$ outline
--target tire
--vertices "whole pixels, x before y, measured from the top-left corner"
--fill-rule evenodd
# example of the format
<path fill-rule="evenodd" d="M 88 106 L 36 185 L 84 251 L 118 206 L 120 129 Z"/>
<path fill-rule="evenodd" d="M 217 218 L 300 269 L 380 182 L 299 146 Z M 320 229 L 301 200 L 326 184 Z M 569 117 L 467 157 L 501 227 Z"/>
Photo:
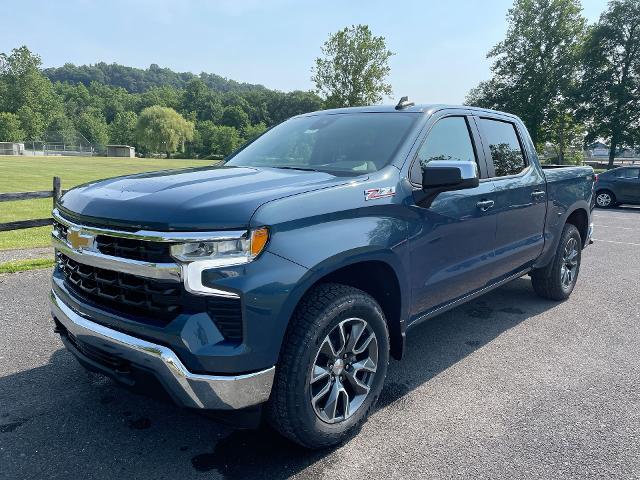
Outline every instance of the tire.
<path fill-rule="evenodd" d="M 576 227 L 571 224 L 565 224 L 555 255 L 551 262 L 544 268 L 533 270 L 531 273 L 532 284 L 535 291 L 538 295 L 544 298 L 559 301 L 567 299 L 571 294 L 576 283 L 580 268 L 582 245 L 582 240 Z"/>
<path fill-rule="evenodd" d="M 616 206 L 616 198 L 614 194 L 609 190 L 601 190 L 596 192 L 596 205 L 600 208 L 612 208 Z"/>
<path fill-rule="evenodd" d="M 267 421 L 282 435 L 307 448 L 316 449 L 336 445 L 354 434 L 364 422 L 376 404 L 385 379 L 389 360 L 389 334 L 383 311 L 375 300 L 363 291 L 346 285 L 327 283 L 315 287 L 301 302 L 291 320 L 282 347 L 271 397 L 266 409 Z M 332 352 L 340 347 L 340 330 L 345 332 L 342 352 L 349 351 L 349 339 L 354 338 L 357 342 L 350 351 L 354 352 L 365 346 L 365 351 L 345 360 L 339 350 L 338 360 Z M 373 357 L 374 341 L 377 354 L 373 362 L 376 366 L 375 373 L 361 366 L 372 366 L 363 359 Z M 369 388 L 365 395 L 363 387 L 357 386 L 359 393 L 354 389 L 354 377 Z M 329 396 L 337 391 L 337 402 L 331 402 Z M 347 413 L 347 398 L 351 408 Z M 321 393 L 328 388 L 324 397 Z M 368 338 L 373 333 L 374 339 Z"/>

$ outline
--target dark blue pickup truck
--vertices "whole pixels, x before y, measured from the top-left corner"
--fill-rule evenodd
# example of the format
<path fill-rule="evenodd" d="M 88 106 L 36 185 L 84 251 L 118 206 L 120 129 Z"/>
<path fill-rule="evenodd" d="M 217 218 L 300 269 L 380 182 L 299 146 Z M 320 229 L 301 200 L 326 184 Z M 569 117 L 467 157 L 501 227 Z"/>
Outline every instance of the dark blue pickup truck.
<path fill-rule="evenodd" d="M 463 107 L 403 103 L 397 106 L 338 109 L 300 115 L 276 126 L 217 166 L 134 175 L 86 184 L 64 194 L 54 211 L 53 241 L 58 255 L 51 290 L 52 315 L 63 341 L 84 366 L 149 393 L 159 387 L 181 406 L 206 411 L 257 412 L 288 438 L 311 448 L 333 445 L 358 429 L 374 407 L 383 386 L 390 356 L 401 360 L 407 333 L 417 324 L 528 273 L 536 293 L 552 301 L 569 298 L 578 276 L 582 249 L 591 242 L 594 175 L 590 167 L 542 169 L 526 129 L 517 117 L 499 112 Z"/>

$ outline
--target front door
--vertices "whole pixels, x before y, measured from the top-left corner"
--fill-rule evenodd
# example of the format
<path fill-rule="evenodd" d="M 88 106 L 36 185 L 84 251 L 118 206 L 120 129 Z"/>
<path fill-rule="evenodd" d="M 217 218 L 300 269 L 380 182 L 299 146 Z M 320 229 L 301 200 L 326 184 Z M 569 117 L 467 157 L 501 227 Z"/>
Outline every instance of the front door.
<path fill-rule="evenodd" d="M 491 277 L 496 220 L 489 206 L 493 189 L 491 182 L 480 182 L 480 186 L 470 189 L 440 193 L 430 205 L 415 204 L 410 207 L 417 218 L 413 225 L 418 225 L 417 230 L 409 234 L 411 257 L 412 314 L 416 317 L 486 285 Z M 410 181 L 417 189 L 422 177 L 422 166 L 432 161 L 447 160 L 476 161 L 481 178 L 486 170 L 481 149 L 475 145 L 472 125 L 466 116 L 449 116 L 440 119 L 434 124 L 419 150 L 411 168 Z"/>

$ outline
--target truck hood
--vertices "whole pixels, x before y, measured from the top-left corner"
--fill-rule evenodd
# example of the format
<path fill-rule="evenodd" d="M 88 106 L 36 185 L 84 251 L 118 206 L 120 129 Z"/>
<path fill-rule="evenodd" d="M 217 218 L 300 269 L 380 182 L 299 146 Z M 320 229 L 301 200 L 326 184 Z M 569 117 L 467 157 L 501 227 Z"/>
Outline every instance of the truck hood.
<path fill-rule="evenodd" d="M 347 183 L 351 179 L 320 172 L 267 168 L 243 167 L 203 167 L 180 170 L 155 172 L 114 178 L 86 184 L 73 189 L 62 196 L 58 203 L 61 213 L 79 222 L 107 226 L 165 231 L 174 230 L 178 231 L 246 228 L 252 215 L 259 206 L 267 202 L 288 196 Z"/>

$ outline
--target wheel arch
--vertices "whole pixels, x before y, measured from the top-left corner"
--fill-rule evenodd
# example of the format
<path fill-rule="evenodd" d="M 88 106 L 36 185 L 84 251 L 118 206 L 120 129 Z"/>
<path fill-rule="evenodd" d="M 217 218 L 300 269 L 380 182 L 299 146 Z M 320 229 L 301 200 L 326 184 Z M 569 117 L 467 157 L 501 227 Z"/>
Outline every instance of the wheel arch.
<path fill-rule="evenodd" d="M 572 211 L 568 216 L 564 224 L 571 224 L 575 226 L 578 230 L 582 241 L 582 247 L 586 246 L 586 242 L 588 241 L 589 217 L 587 210 L 579 207 Z"/>
<path fill-rule="evenodd" d="M 404 353 L 406 324 L 405 320 L 408 309 L 408 298 L 402 293 L 408 291 L 402 280 L 407 278 L 398 262 L 392 259 L 396 256 L 390 251 L 384 252 L 370 252 L 366 255 L 352 253 L 346 256 L 354 259 L 350 262 L 345 262 L 335 258 L 325 260 L 320 264 L 310 269 L 301 289 L 296 293 L 295 304 L 290 310 L 289 321 L 300 304 L 309 292 L 318 285 L 325 283 L 336 283 L 348 285 L 361 290 L 372 296 L 382 308 L 388 326 L 390 338 L 390 353 L 396 359 L 401 359 Z"/>

